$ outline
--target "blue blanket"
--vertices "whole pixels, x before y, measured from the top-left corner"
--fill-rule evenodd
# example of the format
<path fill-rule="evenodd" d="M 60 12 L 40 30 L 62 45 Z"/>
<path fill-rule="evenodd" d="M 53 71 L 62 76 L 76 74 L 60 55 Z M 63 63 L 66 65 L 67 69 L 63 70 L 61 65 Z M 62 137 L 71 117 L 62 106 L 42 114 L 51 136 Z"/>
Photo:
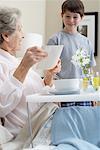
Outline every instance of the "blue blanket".
<path fill-rule="evenodd" d="M 57 109 L 54 115 L 51 132 L 52 144 L 57 146 L 56 147 L 54 150 L 100 150 L 100 107 L 87 107 L 89 106 L 80 107 L 76 106 L 78 107 L 71 107 L 61 108 Z"/>

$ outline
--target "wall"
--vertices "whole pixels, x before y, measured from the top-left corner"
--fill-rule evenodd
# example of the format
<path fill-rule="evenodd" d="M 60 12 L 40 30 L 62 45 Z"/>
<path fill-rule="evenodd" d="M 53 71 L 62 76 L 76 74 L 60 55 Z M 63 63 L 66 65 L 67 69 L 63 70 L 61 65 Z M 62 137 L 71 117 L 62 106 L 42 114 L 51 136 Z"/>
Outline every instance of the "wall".
<path fill-rule="evenodd" d="M 43 37 L 45 38 L 45 0 L 0 0 L 0 5 L 10 7 L 10 6 L 12 7 L 16 7 L 20 9 L 22 13 L 22 17 L 24 30 L 26 32 L 33 32 L 38 33 L 44 35 Z"/>
<path fill-rule="evenodd" d="M 54 33 L 60 30 L 61 30 L 62 26 L 61 17 L 60 15 L 61 11 L 61 4 L 62 4 L 64 0 L 46 0 L 46 33 L 45 31 L 46 35 L 45 34 L 46 38 L 45 42 L 47 43 L 49 37 Z M 99 12 L 98 25 L 99 29 L 98 30 L 98 56 L 96 58 L 97 65 L 95 69 L 96 71 L 97 69 L 100 73 L 100 66 L 99 68 L 100 62 L 100 41 L 99 43 L 100 39 L 100 26 L 99 28 L 100 22 L 100 0 L 82 0 L 84 4 L 85 8 L 85 11 L 89 12 L 90 10 L 90 12 L 93 11 L 97 11 Z"/>
<path fill-rule="evenodd" d="M 63 1 L 64 0 L 46 0 L 46 33 L 45 31 L 46 35 L 45 33 L 46 41 L 47 42 L 49 37 L 54 33 L 58 31 L 62 28 L 61 13 L 61 8 L 60 8 Z"/>
<path fill-rule="evenodd" d="M 90 12 L 97 11 L 98 13 L 98 55 L 99 56 L 95 57 L 97 64 L 95 68 L 95 70 L 100 72 L 100 41 L 99 43 L 100 39 L 100 0 L 87 0 L 89 1 L 85 0 L 82 0 L 84 4 L 85 8 L 85 9 L 88 13 L 89 10 Z"/>

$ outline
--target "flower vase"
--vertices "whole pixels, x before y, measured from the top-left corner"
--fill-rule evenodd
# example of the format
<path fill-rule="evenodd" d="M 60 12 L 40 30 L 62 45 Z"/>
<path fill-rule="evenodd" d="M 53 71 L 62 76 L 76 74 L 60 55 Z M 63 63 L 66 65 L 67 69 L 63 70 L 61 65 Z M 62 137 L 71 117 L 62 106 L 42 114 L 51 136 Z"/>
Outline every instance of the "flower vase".
<path fill-rule="evenodd" d="M 85 90 L 88 88 L 89 82 L 89 77 L 88 79 L 87 75 L 84 75 L 82 79 L 82 89 Z"/>
<path fill-rule="evenodd" d="M 93 76 L 91 73 L 90 69 L 86 71 L 88 72 L 85 74 L 84 75 L 84 71 L 82 75 L 83 75 L 83 82 L 82 83 L 83 91 L 88 92 L 95 92 L 94 88 L 92 84 L 92 80 Z"/>
<path fill-rule="evenodd" d="M 83 69 L 82 67 L 82 80 L 83 80 L 82 84 L 83 90 L 87 90 L 88 87 L 91 83 L 90 68 L 88 68 L 84 67 Z"/>

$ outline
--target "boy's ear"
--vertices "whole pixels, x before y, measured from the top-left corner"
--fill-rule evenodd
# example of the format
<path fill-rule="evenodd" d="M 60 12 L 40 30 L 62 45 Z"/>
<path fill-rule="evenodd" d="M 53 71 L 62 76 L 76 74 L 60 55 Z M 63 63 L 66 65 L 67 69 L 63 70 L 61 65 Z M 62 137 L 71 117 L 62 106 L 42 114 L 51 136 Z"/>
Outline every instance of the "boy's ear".
<path fill-rule="evenodd" d="M 63 13 L 61 13 L 61 17 L 63 17 Z"/>
<path fill-rule="evenodd" d="M 84 16 L 84 15 L 80 18 L 83 20 Z"/>
<path fill-rule="evenodd" d="M 8 33 L 2 33 L 2 38 L 5 40 L 3 41 L 9 42 L 9 37 Z"/>

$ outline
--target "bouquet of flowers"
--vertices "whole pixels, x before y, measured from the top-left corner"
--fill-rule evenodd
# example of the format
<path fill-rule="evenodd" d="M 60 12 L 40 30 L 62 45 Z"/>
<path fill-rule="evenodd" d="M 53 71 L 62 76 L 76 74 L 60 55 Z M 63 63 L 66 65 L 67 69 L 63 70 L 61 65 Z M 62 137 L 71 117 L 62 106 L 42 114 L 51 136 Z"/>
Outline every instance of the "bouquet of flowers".
<path fill-rule="evenodd" d="M 79 66 L 81 68 L 82 72 L 82 74 L 87 75 L 89 74 L 90 62 L 90 56 L 88 52 L 89 51 L 83 48 L 79 48 L 79 50 L 78 48 L 75 54 L 75 55 L 72 56 L 72 58 L 71 62 L 75 65 Z"/>

